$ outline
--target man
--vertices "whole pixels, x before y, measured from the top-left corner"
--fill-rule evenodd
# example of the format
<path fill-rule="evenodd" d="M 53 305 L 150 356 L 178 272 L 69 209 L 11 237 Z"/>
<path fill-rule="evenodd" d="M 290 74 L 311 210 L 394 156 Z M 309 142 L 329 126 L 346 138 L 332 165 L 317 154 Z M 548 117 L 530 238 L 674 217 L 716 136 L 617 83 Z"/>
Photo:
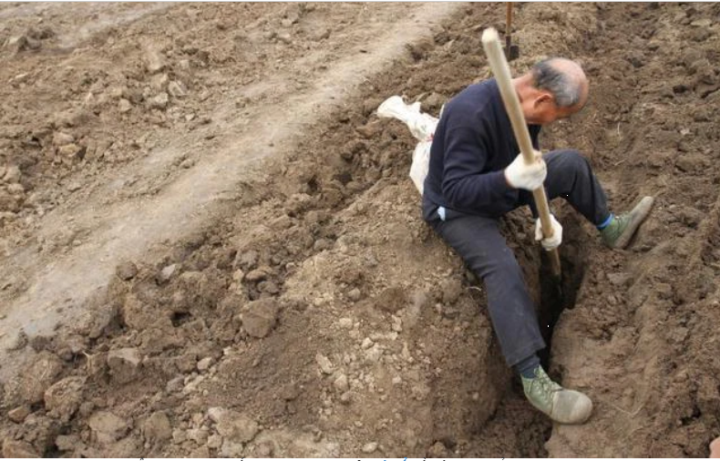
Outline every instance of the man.
<path fill-rule="evenodd" d="M 432 142 L 429 171 L 424 184 L 423 217 L 444 240 L 459 253 L 465 262 L 485 283 L 489 313 L 505 359 L 521 377 L 525 394 L 531 404 L 559 423 L 584 423 L 592 412 L 592 401 L 582 393 L 565 389 L 551 380 L 543 369 L 536 353 L 545 347 L 540 331 L 534 307 L 526 288 L 520 267 L 499 230 L 499 217 L 522 205 L 529 205 L 537 217 L 531 191 L 544 184 L 549 200 L 561 196 L 598 229 L 604 242 L 611 248 L 625 248 L 654 203 L 652 197 L 644 197 L 630 213 L 618 217 L 609 211 L 605 194 L 586 159 L 577 152 L 570 150 L 551 152 L 543 156 L 536 152 L 536 163 L 526 165 L 517 145 L 496 81 L 492 79 L 468 87 L 445 105 Z M 567 59 L 554 58 L 539 62 L 526 74 L 513 81 L 536 150 L 540 127 L 578 112 L 587 103 L 589 83 L 580 65 Z M 552 217 L 554 236 L 544 240 L 538 219 L 536 223 L 536 237 L 547 250 L 557 247 L 562 241 L 562 226 Z"/>

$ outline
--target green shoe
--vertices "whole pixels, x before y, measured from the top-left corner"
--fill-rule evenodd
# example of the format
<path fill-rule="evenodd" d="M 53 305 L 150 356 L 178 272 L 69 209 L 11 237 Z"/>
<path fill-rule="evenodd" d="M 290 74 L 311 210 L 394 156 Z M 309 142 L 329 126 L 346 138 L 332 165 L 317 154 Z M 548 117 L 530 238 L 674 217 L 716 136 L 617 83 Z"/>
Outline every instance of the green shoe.
<path fill-rule="evenodd" d="M 538 366 L 535 370 L 535 378 L 529 379 L 521 376 L 525 395 L 533 406 L 550 417 L 554 421 L 566 424 L 582 424 L 590 417 L 593 407 L 592 402 L 585 394 L 571 390 L 567 390 L 551 380 L 542 367 Z"/>
<path fill-rule="evenodd" d="M 632 237 L 642 223 L 647 217 L 654 203 L 654 197 L 646 196 L 628 213 L 615 217 L 608 226 L 600 231 L 602 239 L 607 246 L 618 249 L 623 249 L 627 247 Z"/>

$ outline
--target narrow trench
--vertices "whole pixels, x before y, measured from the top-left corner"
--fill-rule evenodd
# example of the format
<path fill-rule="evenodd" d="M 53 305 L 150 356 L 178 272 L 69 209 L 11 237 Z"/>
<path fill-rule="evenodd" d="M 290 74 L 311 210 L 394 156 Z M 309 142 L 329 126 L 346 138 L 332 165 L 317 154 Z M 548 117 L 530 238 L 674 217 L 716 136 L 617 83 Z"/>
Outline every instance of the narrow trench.
<path fill-rule="evenodd" d="M 551 272 L 550 264 L 545 252 L 542 252 L 542 261 L 538 269 L 540 278 L 540 303 L 538 307 L 538 317 L 542 333 L 547 346 L 540 354 L 542 364 L 547 370 L 551 370 L 551 356 L 553 335 L 555 327 L 564 309 L 572 310 L 575 306 L 578 292 L 584 279 L 587 256 L 586 248 L 581 241 L 587 238 L 576 216 L 570 215 L 563 218 L 564 243 L 559 249 L 561 258 L 562 274 L 559 281 Z"/>

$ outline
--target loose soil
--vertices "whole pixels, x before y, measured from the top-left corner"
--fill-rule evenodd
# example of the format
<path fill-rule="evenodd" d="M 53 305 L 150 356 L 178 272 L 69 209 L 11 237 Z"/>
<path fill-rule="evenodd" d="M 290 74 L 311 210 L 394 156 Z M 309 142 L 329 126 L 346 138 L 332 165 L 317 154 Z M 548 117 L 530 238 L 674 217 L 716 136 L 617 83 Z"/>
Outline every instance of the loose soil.
<path fill-rule="evenodd" d="M 0 439 L 4 456 L 450 457 L 591 456 L 708 456 L 708 444 L 720 431 L 720 346 L 719 341 L 720 202 L 715 161 L 720 155 L 720 139 L 714 122 L 720 114 L 720 7 L 713 4 L 525 4 L 518 7 L 515 34 L 522 56 L 511 64 L 517 74 L 545 55 L 559 55 L 581 60 L 591 80 L 591 99 L 584 112 L 544 130 L 543 150 L 574 146 L 590 159 L 616 211 L 628 209 L 642 195 L 657 196 L 655 210 L 627 251 L 610 251 L 601 245 L 594 230 L 561 200 L 552 204 L 566 231 L 562 252 L 566 273 L 562 300 L 546 281 L 542 254 L 533 241 L 528 210 L 516 210 L 502 224 L 522 267 L 552 345 L 547 358 L 552 376 L 593 398 L 596 412 L 585 426 L 554 426 L 525 402 L 519 384 L 504 365 L 486 312 L 483 288 L 419 217 L 419 197 L 407 176 L 414 140 L 401 123 L 378 119 L 374 111 L 385 98 L 399 93 L 436 116 L 442 104 L 467 84 L 490 76 L 479 39 L 485 26 L 503 27 L 505 4 L 157 4 L 0 5 L 1 111 L 0 119 L 0 341 L 2 347 Z"/>

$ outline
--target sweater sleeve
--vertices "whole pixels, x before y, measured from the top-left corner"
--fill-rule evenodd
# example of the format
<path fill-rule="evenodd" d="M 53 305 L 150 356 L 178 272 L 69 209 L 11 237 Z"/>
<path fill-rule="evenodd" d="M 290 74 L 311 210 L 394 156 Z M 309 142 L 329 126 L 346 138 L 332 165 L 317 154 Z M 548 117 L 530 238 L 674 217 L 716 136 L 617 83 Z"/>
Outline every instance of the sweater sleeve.
<path fill-rule="evenodd" d="M 450 207 L 460 210 L 476 211 L 480 212 L 489 205 L 498 200 L 502 200 L 503 196 L 510 188 L 506 182 L 503 171 L 484 172 L 488 159 L 487 147 L 481 138 L 480 140 L 474 130 L 468 127 L 456 127 L 445 134 L 445 153 L 442 192 Z"/>

